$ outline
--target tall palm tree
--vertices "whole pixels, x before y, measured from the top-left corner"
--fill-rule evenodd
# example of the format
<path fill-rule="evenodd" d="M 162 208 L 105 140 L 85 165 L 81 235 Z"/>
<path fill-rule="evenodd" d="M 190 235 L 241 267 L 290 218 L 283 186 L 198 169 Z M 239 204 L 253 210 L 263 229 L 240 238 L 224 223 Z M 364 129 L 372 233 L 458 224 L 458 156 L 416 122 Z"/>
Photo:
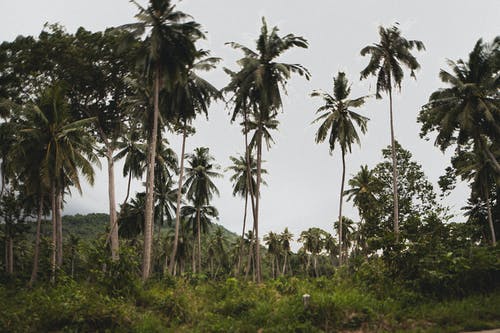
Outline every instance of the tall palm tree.
<path fill-rule="evenodd" d="M 94 181 L 94 172 L 92 164 L 100 165 L 98 158 L 94 151 L 94 141 L 86 129 L 95 120 L 91 118 L 75 121 L 71 118 L 62 87 L 56 85 L 46 90 L 38 100 L 36 104 L 26 108 L 25 118 L 21 132 L 26 141 L 35 142 L 44 149 L 44 156 L 40 166 L 40 174 L 43 185 L 50 189 L 51 197 L 53 232 L 52 272 L 54 277 L 56 266 L 62 265 L 62 226 L 60 214 L 63 192 L 68 185 L 74 186 L 81 193 L 80 179 L 79 174 L 83 175 L 91 185 Z"/>
<path fill-rule="evenodd" d="M 246 125 L 248 109 L 256 115 L 257 123 L 256 133 L 257 177 L 255 192 L 260 194 L 262 154 L 262 140 L 265 124 L 276 117 L 277 113 L 282 107 L 281 91 L 285 86 L 292 73 L 309 78 L 309 73 L 302 65 L 276 62 L 277 58 L 286 51 L 294 47 L 307 48 L 308 44 L 304 38 L 290 34 L 280 37 L 276 26 L 269 31 L 267 24 L 263 17 L 261 32 L 256 44 L 257 52 L 249 48 L 234 42 L 229 43 L 233 48 L 241 50 L 245 56 L 237 62 L 241 65 L 240 71 L 231 75 L 231 81 L 226 89 L 234 94 L 234 106 L 233 119 L 238 115 L 243 114 Z M 259 236 L 259 207 L 260 201 L 259 196 L 255 196 L 254 226 L 256 241 L 256 255 L 257 281 L 261 283 L 261 274 Z"/>
<path fill-rule="evenodd" d="M 186 169 L 186 183 L 185 181 L 186 195 L 187 199 L 191 201 L 196 210 L 198 249 L 198 271 L 201 272 L 201 213 L 202 207 L 209 205 L 214 194 L 219 195 L 219 192 L 216 186 L 213 182 L 213 179 L 221 177 L 222 175 L 216 171 L 220 166 L 213 164 L 214 159 L 209 153 L 209 149 L 205 147 L 199 147 L 194 150 L 194 153 L 187 156 L 189 165 Z"/>
<path fill-rule="evenodd" d="M 194 44 L 197 39 L 204 37 L 199 24 L 193 21 L 187 21 L 191 18 L 184 13 L 176 10 L 169 0 L 150 0 L 147 8 L 142 7 L 138 2 L 132 0 L 139 10 L 136 17 L 140 22 L 124 26 L 124 28 L 130 29 L 141 35 L 148 29 L 149 34 L 146 39 L 148 48 L 147 63 L 147 68 L 151 68 L 153 73 L 154 97 L 153 117 L 148 125 L 149 136 L 148 141 L 147 175 L 146 184 L 145 223 L 143 264 L 142 275 L 144 281 L 150 276 L 153 230 L 154 176 L 154 168 L 156 160 L 156 151 L 158 126 L 160 111 L 160 91 L 164 88 L 170 90 L 178 83 L 186 80 L 188 74 L 186 69 L 190 67 L 195 59 L 196 49 Z"/>
<path fill-rule="evenodd" d="M 191 228 L 193 236 L 193 261 L 192 265 L 194 274 L 198 270 L 198 273 L 201 273 L 201 233 L 207 233 L 213 219 L 218 219 L 219 214 L 217 209 L 213 206 L 209 205 L 204 205 L 200 207 L 186 205 L 181 208 L 181 218 L 186 221 L 187 225 Z M 196 248 L 196 242 L 198 242 L 198 248 Z M 198 269 L 195 268 L 198 264 Z"/>
<path fill-rule="evenodd" d="M 351 246 L 351 241 L 352 237 L 351 236 L 354 230 L 354 223 L 351 219 L 344 216 L 342 216 L 342 222 L 336 221 L 335 220 L 334 225 L 337 229 L 338 230 L 342 230 L 342 241 L 340 247 L 340 251 L 339 257 L 340 259 L 343 255 L 346 259 L 348 256 L 348 251 Z"/>
<path fill-rule="evenodd" d="M 248 197 L 251 192 L 250 188 L 256 188 L 256 181 L 257 167 L 255 159 L 250 156 L 250 168 L 248 168 L 246 156 L 237 156 L 239 157 L 230 156 L 230 160 L 232 161 L 232 165 L 225 169 L 229 170 L 233 172 L 229 180 L 233 183 L 233 196 L 238 195 L 245 198 L 243 222 L 242 233 L 239 247 L 240 251 L 237 268 L 239 274 L 241 261 L 242 261 L 244 236 L 245 235 L 248 201 Z M 261 169 L 261 174 L 267 174 L 267 169 Z M 266 182 L 262 180 L 262 184 L 266 185 Z M 248 172 L 250 169 L 250 175 Z"/>
<path fill-rule="evenodd" d="M 398 203 L 397 180 L 397 163 L 396 158 L 392 95 L 393 88 L 401 88 L 401 84 L 404 76 L 404 72 L 402 66 L 407 67 L 410 71 L 410 76 L 415 77 L 415 71 L 420 68 L 420 64 L 410 51 L 415 48 L 419 51 L 425 49 L 424 45 L 421 41 L 415 40 L 407 40 L 402 36 L 397 24 L 389 28 L 379 27 L 380 42 L 364 47 L 360 52 L 361 56 L 370 55 L 370 60 L 366 68 L 361 71 L 361 79 L 364 79 L 371 75 L 377 76 L 376 91 L 376 98 L 382 98 L 381 92 L 386 92 L 389 96 L 390 130 L 391 138 L 393 173 L 394 221 L 394 231 L 396 236 L 396 240 L 399 240 L 399 218 Z"/>
<path fill-rule="evenodd" d="M 352 109 L 363 105 L 366 97 L 361 97 L 354 99 L 348 99 L 350 92 L 350 87 L 344 72 L 339 72 L 336 78 L 334 78 L 333 95 L 327 93 L 322 91 L 316 91 L 312 93 L 312 97 L 321 97 L 325 104 L 318 109 L 315 113 L 321 114 L 312 123 L 321 122 L 315 138 L 316 143 L 322 142 L 328 137 L 330 153 L 332 153 L 337 142 L 339 144 L 342 156 L 342 174 L 339 209 L 339 219 L 340 223 L 338 231 L 339 237 L 339 243 L 342 248 L 342 211 L 345 177 L 345 156 L 346 152 L 351 152 L 351 147 L 353 143 L 361 143 L 358 135 L 355 124 L 359 127 L 362 133 L 366 132 L 368 119 L 353 111 Z M 342 265 L 342 254 L 339 255 L 339 264 Z"/>
<path fill-rule="evenodd" d="M 181 208 L 184 170 L 185 146 L 187 136 L 193 133 L 194 129 L 190 125 L 195 118 L 197 114 L 204 114 L 208 119 L 208 108 L 213 100 L 221 98 L 221 95 L 218 89 L 197 74 L 200 71 L 208 71 L 214 69 L 220 60 L 219 58 L 209 57 L 209 51 L 198 50 L 195 56 L 198 61 L 189 67 L 189 71 L 187 81 L 182 84 L 178 84 L 170 94 L 170 113 L 166 118 L 170 119 L 182 133 L 182 140 L 180 160 L 176 212 L 176 220 L 173 246 L 171 256 L 169 271 L 173 274 L 177 249 L 178 235 L 180 224 L 180 212 Z"/>

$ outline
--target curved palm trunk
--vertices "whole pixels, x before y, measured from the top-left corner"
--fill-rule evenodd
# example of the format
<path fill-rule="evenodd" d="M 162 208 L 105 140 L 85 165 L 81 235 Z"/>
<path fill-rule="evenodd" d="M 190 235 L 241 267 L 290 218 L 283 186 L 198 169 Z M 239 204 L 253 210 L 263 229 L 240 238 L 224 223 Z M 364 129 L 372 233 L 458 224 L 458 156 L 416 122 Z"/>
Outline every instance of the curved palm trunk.
<path fill-rule="evenodd" d="M 396 242 L 399 242 L 399 213 L 398 200 L 397 177 L 397 164 L 395 144 L 395 140 L 393 118 L 393 112 L 392 93 L 392 89 L 389 89 L 390 109 L 390 117 L 391 139 L 392 165 L 393 167 L 393 190 L 394 212 L 394 231 L 396 239 Z"/>
<path fill-rule="evenodd" d="M 174 268 L 177 251 L 178 245 L 179 236 L 180 216 L 180 210 L 182 194 L 183 179 L 184 169 L 184 164 L 185 146 L 187 134 L 186 129 L 186 122 L 184 122 L 183 135 L 181 150 L 180 170 L 179 177 L 177 194 L 176 215 L 176 219 L 174 241 L 173 248 L 172 250 L 169 270 L 172 275 L 175 275 Z"/>
<path fill-rule="evenodd" d="M 153 221 L 154 186 L 156 154 L 157 136 L 158 130 L 159 106 L 160 74 L 160 68 L 157 64 L 155 74 L 155 82 L 154 105 L 153 124 L 150 135 L 149 142 L 147 173 L 146 188 L 145 218 L 144 227 L 144 248 L 143 259 L 142 276 L 143 282 L 149 278 L 151 267 L 151 259 L 153 235 L 153 228 L 152 230 Z"/>
<path fill-rule="evenodd" d="M 198 273 L 201 273 L 201 232 L 200 213 L 200 208 L 197 208 L 197 231 L 198 249 Z"/>
<path fill-rule="evenodd" d="M 255 227 L 255 238 L 256 268 L 257 283 L 261 283 L 261 267 L 260 246 L 258 229 L 259 217 L 260 188 L 261 182 L 261 173 L 262 151 L 262 126 L 260 123 L 259 128 L 258 142 L 257 149 L 257 177 L 256 192 L 257 194 L 255 198 L 254 229 Z"/>
<path fill-rule="evenodd" d="M 126 196 L 123 202 L 122 206 L 125 205 L 128 200 L 130 193 L 131 182 L 132 174 L 130 171 L 128 177 L 127 189 Z"/>
<path fill-rule="evenodd" d="M 342 150 L 342 176 L 341 185 L 339 209 L 339 266 L 342 265 L 343 260 L 342 259 L 342 251 L 343 247 L 342 236 L 342 217 L 343 195 L 344 191 L 345 175 L 345 152 L 346 151 Z"/>
<path fill-rule="evenodd" d="M 493 247 L 497 246 L 496 245 L 496 238 L 493 221 L 492 216 L 491 207 L 489 198 L 489 194 L 488 189 L 486 189 L 485 194 L 485 198 L 487 209 L 488 221 L 491 233 Z"/>
<path fill-rule="evenodd" d="M 35 243 L 33 265 L 31 277 L 28 286 L 31 288 L 36 281 L 38 272 L 39 256 L 40 242 L 41 226 L 43 210 L 43 195 L 40 195 L 37 216 L 37 221 L 36 232 Z"/>
<path fill-rule="evenodd" d="M 116 209 L 115 192 L 114 165 L 113 154 L 113 150 L 108 143 L 107 148 L 107 152 L 108 176 L 108 192 L 109 202 L 110 224 L 111 255 L 112 261 L 117 261 L 119 258 L 119 246 L 118 225 Z"/>

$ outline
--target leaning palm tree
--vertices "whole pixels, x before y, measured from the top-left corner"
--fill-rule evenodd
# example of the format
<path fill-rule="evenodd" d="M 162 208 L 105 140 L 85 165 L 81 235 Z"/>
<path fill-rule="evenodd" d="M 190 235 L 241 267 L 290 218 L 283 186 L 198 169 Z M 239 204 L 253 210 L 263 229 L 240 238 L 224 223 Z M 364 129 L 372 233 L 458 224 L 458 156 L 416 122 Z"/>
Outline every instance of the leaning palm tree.
<path fill-rule="evenodd" d="M 220 166 L 213 164 L 214 159 L 209 153 L 209 149 L 205 147 L 200 147 L 195 149 L 193 154 L 188 155 L 188 163 L 189 165 L 186 169 L 186 183 L 185 181 L 186 195 L 187 199 L 191 201 L 196 210 L 196 214 L 197 226 L 196 230 L 198 242 L 198 271 L 201 271 L 201 213 L 202 207 L 209 205 L 214 194 L 219 195 L 219 192 L 216 186 L 213 182 L 213 179 L 221 177 L 222 175 L 216 171 Z"/>
<path fill-rule="evenodd" d="M 359 127 L 362 133 L 366 132 L 368 119 L 353 111 L 352 109 L 363 105 L 366 97 L 361 97 L 354 99 L 348 99 L 350 92 L 350 87 L 344 72 L 339 72 L 337 76 L 334 80 L 333 95 L 327 93 L 322 91 L 316 91 L 312 93 L 312 97 L 321 97 L 325 104 L 315 112 L 321 114 L 312 123 L 320 122 L 321 124 L 316 134 L 315 143 L 323 142 L 328 136 L 329 148 L 331 154 L 337 142 L 339 144 L 342 156 L 342 174 L 339 209 L 339 218 L 340 224 L 338 229 L 339 241 L 340 246 L 342 247 L 342 211 L 345 177 L 345 156 L 346 152 L 351 152 L 351 147 L 353 143 L 361 143 L 358 135 L 355 124 Z M 342 265 L 342 254 L 339 255 L 339 264 Z"/>
<path fill-rule="evenodd" d="M 154 99 L 153 115 L 147 129 L 149 134 L 148 145 L 146 191 L 145 214 L 144 247 L 142 277 L 144 281 L 150 276 L 153 232 L 154 177 L 154 168 L 156 160 L 156 151 L 158 127 L 160 111 L 160 91 L 164 88 L 170 90 L 180 82 L 185 81 L 188 74 L 187 70 L 195 60 L 196 49 L 194 44 L 197 39 L 204 37 L 199 24 L 193 21 L 188 21 L 191 17 L 181 11 L 176 11 L 170 0 L 150 0 L 147 8 L 143 7 L 137 2 L 132 0 L 140 12 L 135 16 L 140 22 L 123 26 L 123 28 L 129 29 L 141 35 L 147 30 L 149 34 L 146 39 L 148 50 L 146 60 L 148 71 L 150 67 L 153 73 Z"/>
<path fill-rule="evenodd" d="M 397 180 L 397 169 L 393 113 L 392 92 L 394 88 L 401 88 L 401 84 L 404 74 L 402 66 L 407 67 L 410 71 L 410 76 L 415 77 L 415 70 L 419 69 L 420 65 L 410 51 L 415 48 L 419 51 L 425 49 L 424 45 L 421 41 L 415 40 L 408 40 L 403 37 L 397 25 L 395 25 L 390 28 L 379 27 L 380 42 L 364 47 L 360 52 L 362 56 L 368 55 L 372 56 L 366 68 L 361 71 L 361 78 L 364 79 L 371 75 L 377 76 L 376 91 L 376 98 L 382 98 L 380 92 L 385 92 L 389 95 L 390 113 L 390 127 L 392 152 L 394 213 L 394 231 L 396 236 L 396 240 L 399 240 L 399 218 L 398 203 Z"/>
<path fill-rule="evenodd" d="M 265 123 L 275 118 L 282 105 L 281 91 L 285 86 L 292 73 L 302 75 L 309 79 L 309 73 L 302 65 L 277 62 L 277 58 L 286 51 L 294 47 L 307 48 L 308 44 L 304 38 L 289 34 L 283 37 L 279 36 L 277 26 L 269 31 L 265 20 L 263 17 L 261 32 L 256 44 L 257 52 L 235 42 L 229 43 L 233 48 L 241 50 L 245 56 L 237 62 L 241 67 L 240 71 L 231 75 L 231 81 L 226 89 L 234 94 L 233 100 L 234 104 L 233 120 L 238 115 L 244 114 L 244 121 L 246 125 L 248 111 L 254 113 L 258 121 L 256 131 L 257 178 L 255 192 L 260 194 L 262 154 L 262 140 Z M 256 259 L 257 281 L 261 283 L 261 277 L 259 235 L 259 208 L 260 200 L 258 194 L 255 199 L 254 225 L 256 241 Z"/>

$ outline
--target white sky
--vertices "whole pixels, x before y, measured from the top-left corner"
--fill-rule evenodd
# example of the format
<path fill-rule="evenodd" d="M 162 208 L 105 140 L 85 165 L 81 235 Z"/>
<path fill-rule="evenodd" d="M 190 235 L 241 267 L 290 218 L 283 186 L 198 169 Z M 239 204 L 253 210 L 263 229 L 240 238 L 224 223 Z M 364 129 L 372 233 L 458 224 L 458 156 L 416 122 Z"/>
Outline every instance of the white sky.
<path fill-rule="evenodd" d="M 443 86 L 438 79 L 439 68 L 447 68 L 445 59 L 465 58 L 480 37 L 490 42 L 500 31 L 500 2 L 496 0 L 469 1 L 461 0 L 429 1 L 373 0 L 335 1 L 253 0 L 220 0 L 204 1 L 184 0 L 178 4 L 178 9 L 192 15 L 206 30 L 208 38 L 199 45 L 224 60 L 219 69 L 206 76 L 219 89 L 229 82 L 221 67 L 237 69 L 235 61 L 242 55 L 223 44 L 229 41 L 235 41 L 254 48 L 254 42 L 260 31 L 261 17 L 265 15 L 269 26 L 278 25 L 282 34 L 292 33 L 305 37 L 310 43 L 309 49 L 292 50 L 281 61 L 304 64 L 313 75 L 310 81 L 297 77 L 288 82 L 288 96 L 284 96 L 284 112 L 279 117 L 281 124 L 274 136 L 276 143 L 264 156 L 269 174 L 266 178 L 269 186 L 262 189 L 261 236 L 271 230 L 280 232 L 287 226 L 296 237 L 301 231 L 315 225 L 331 232 L 337 215 L 341 173 L 341 162 L 338 149 L 333 156 L 329 156 L 327 144 L 319 145 L 314 144 L 315 125 L 310 125 L 321 100 L 308 97 L 313 89 L 331 90 L 333 76 L 340 70 L 345 71 L 352 84 L 352 97 L 374 93 L 375 82 L 373 78 L 359 83 L 359 72 L 367 65 L 368 58 L 359 56 L 361 47 L 378 41 L 378 25 L 389 26 L 398 21 L 404 37 L 423 41 L 428 51 L 415 53 L 422 67 L 414 81 L 406 73 L 402 91 L 394 98 L 396 138 L 422 164 L 427 175 L 434 185 L 450 160 L 429 142 L 419 139 L 420 125 L 415 122 L 420 108 L 425 103 L 430 93 Z M 80 25 L 92 31 L 134 22 L 135 6 L 124 0 L 36 0 L 18 1 L 2 0 L 0 4 L 0 41 L 11 41 L 18 35 L 38 35 L 45 22 L 60 23 L 73 33 Z M 216 104 L 210 109 L 210 121 L 201 120 L 196 123 L 197 134 L 187 140 L 187 152 L 198 146 L 208 146 L 222 168 L 229 166 L 229 155 L 243 152 L 243 139 L 239 126 L 229 124 L 229 115 L 223 104 Z M 361 148 L 355 147 L 352 154 L 347 156 L 347 177 L 357 172 L 362 164 L 373 166 L 381 160 L 381 149 L 389 144 L 388 101 L 372 99 L 359 111 L 370 118 L 367 135 L 362 138 Z M 86 186 L 82 197 L 76 193 L 69 199 L 64 213 L 108 212 L 107 173 L 103 162 L 103 170 L 98 173 L 94 188 Z M 243 200 L 231 197 L 232 189 L 228 175 L 216 182 L 222 195 L 214 201 L 220 212 L 220 223 L 232 231 L 241 232 Z M 445 201 L 455 213 L 463 206 L 468 195 L 467 188 L 462 185 Z M 126 179 L 117 178 L 116 182 L 118 203 L 124 199 L 126 190 Z M 344 207 L 345 215 L 356 218 L 356 210 L 349 202 Z M 168 138 L 176 151 L 180 151 L 180 140 L 170 134 Z M 133 190 L 143 190 L 138 181 Z M 116 172 L 118 178 L 121 174 L 121 163 Z"/>

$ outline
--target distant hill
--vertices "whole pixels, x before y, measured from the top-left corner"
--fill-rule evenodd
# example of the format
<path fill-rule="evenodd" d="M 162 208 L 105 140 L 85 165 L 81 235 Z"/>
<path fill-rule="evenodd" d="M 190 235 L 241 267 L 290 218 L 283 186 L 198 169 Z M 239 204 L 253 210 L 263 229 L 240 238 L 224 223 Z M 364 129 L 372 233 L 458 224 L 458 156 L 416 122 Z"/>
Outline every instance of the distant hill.
<path fill-rule="evenodd" d="M 63 221 L 63 234 L 66 236 L 70 234 L 78 237 L 82 239 L 92 239 L 106 232 L 109 222 L 109 215 L 104 213 L 92 213 L 88 214 L 65 215 L 62 217 Z M 216 226 L 221 227 L 224 235 L 228 240 L 233 241 L 240 237 L 235 233 L 218 224 L 213 224 L 209 229 L 209 233 L 214 232 Z M 51 232 L 51 221 L 44 221 L 43 232 L 47 237 Z M 35 225 L 33 223 L 32 227 L 34 235 Z M 167 230 L 171 227 L 165 227 L 161 230 Z"/>

